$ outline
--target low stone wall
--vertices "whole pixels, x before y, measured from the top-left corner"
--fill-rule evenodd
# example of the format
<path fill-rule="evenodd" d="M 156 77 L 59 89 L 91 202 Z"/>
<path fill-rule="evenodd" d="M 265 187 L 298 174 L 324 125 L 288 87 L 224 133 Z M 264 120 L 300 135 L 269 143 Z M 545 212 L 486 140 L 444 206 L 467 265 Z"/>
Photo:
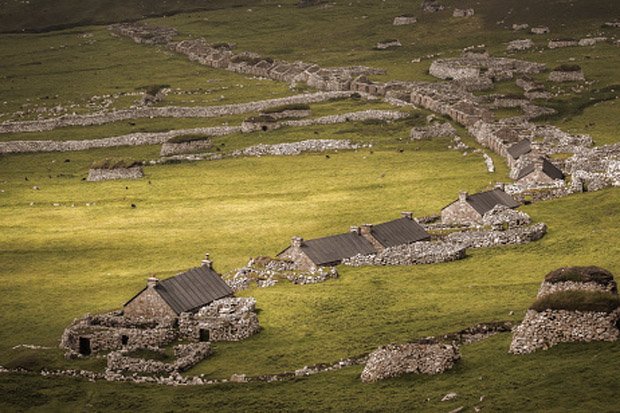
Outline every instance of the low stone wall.
<path fill-rule="evenodd" d="M 410 138 L 413 140 L 417 140 L 434 138 L 441 137 L 452 137 L 456 135 L 456 130 L 451 124 L 447 122 L 443 123 L 436 122 L 426 127 L 415 127 L 411 129 L 410 134 Z"/>
<path fill-rule="evenodd" d="M 553 283 L 545 281 L 541 284 L 536 298 L 538 298 L 562 291 L 571 291 L 575 290 L 586 291 L 595 291 L 608 292 L 612 293 L 616 291 L 616 283 L 611 283 L 606 285 L 594 282 L 580 282 L 568 281 Z"/>
<path fill-rule="evenodd" d="M 569 47 L 573 47 L 578 45 L 578 41 L 573 39 L 569 40 L 550 40 L 548 43 L 548 48 L 551 49 Z"/>
<path fill-rule="evenodd" d="M 417 18 L 412 16 L 398 16 L 394 18 L 393 23 L 394 26 L 407 25 L 413 24 L 417 23 Z"/>
<path fill-rule="evenodd" d="M 530 39 L 522 39 L 518 40 L 515 40 L 508 43 L 507 47 L 507 51 L 519 51 L 528 50 L 534 47 L 534 42 Z"/>
<path fill-rule="evenodd" d="M 92 182 L 108 180 L 129 179 L 138 179 L 144 176 L 143 168 L 140 166 L 136 166 L 128 168 L 102 169 L 90 169 L 88 175 L 87 180 Z"/>
<path fill-rule="evenodd" d="M 69 126 L 89 126 L 142 118 L 207 118 L 256 112 L 275 107 L 291 104 L 307 104 L 327 101 L 333 99 L 350 97 L 353 92 L 347 91 L 334 91 L 312 93 L 245 103 L 218 106 L 196 107 L 152 107 L 118 110 L 110 112 L 102 112 L 85 115 L 67 115 L 51 119 L 0 123 L 0 134 L 30 132 L 41 132 Z"/>
<path fill-rule="evenodd" d="M 582 71 L 580 70 L 578 71 L 554 71 L 550 72 L 548 77 L 549 81 L 561 83 L 562 82 L 576 82 L 585 81 L 585 77 Z"/>
<path fill-rule="evenodd" d="M 530 225 L 532 221 L 530 216 L 524 212 L 509 208 L 503 205 L 496 205 L 493 209 L 485 213 L 482 218 L 482 224 L 491 228 L 496 231 L 498 231 Z"/>
<path fill-rule="evenodd" d="M 547 226 L 543 223 L 538 223 L 530 226 L 515 228 L 504 231 L 487 231 L 485 230 L 456 232 L 448 235 L 445 239 L 448 242 L 461 245 L 465 248 L 487 248 L 504 245 L 512 245 L 529 243 L 540 239 L 547 233 Z"/>
<path fill-rule="evenodd" d="M 474 16 L 475 12 L 476 11 L 472 8 L 466 9 L 461 9 L 455 8 L 453 12 L 453 17 L 469 17 Z"/>
<path fill-rule="evenodd" d="M 171 142 L 164 142 L 161 148 L 160 152 L 160 156 L 167 156 L 183 154 L 188 154 L 202 152 L 212 147 L 212 141 L 209 139 L 205 139 L 201 140 L 197 140 L 186 142 L 175 143 Z"/>
<path fill-rule="evenodd" d="M 125 372 L 149 374 L 154 374 L 178 372 L 184 371 L 197 364 L 212 353 L 210 344 L 206 342 L 201 342 L 197 343 L 176 345 L 174 351 L 177 358 L 174 362 L 168 363 L 158 360 L 129 357 L 130 350 L 115 351 L 108 354 L 107 359 L 107 368 L 112 371 L 117 372 Z M 154 352 L 158 349 L 150 349 Z"/>
<path fill-rule="evenodd" d="M 531 29 L 531 33 L 539 35 L 550 33 L 550 32 L 549 28 L 545 26 L 540 26 L 542 27 L 532 27 Z"/>
<path fill-rule="evenodd" d="M 453 261 L 463 259 L 466 253 L 466 247 L 454 243 L 438 242 L 417 242 L 415 243 L 402 245 L 388 248 L 376 254 L 368 255 L 358 255 L 348 259 L 343 260 L 342 264 L 355 267 L 371 265 L 375 266 L 396 265 L 406 265 L 429 264 Z"/>
<path fill-rule="evenodd" d="M 397 47 L 401 47 L 403 45 L 397 40 L 392 40 L 394 41 L 378 42 L 375 47 L 375 48 L 379 50 L 385 50 L 391 48 Z"/>
<path fill-rule="evenodd" d="M 461 358 L 460 353 L 457 347 L 449 344 L 440 344 L 432 341 L 428 343 L 424 342 L 398 345 L 389 345 L 378 349 L 370 354 L 361 376 L 362 382 L 373 382 L 410 373 L 435 375 L 441 373 L 452 368 L 456 362 Z"/>
<path fill-rule="evenodd" d="M 586 46 L 593 46 L 597 44 L 598 43 L 607 41 L 609 39 L 606 37 L 595 37 L 591 38 L 583 38 L 579 40 L 578 45 L 583 47 Z"/>
<path fill-rule="evenodd" d="M 339 150 L 355 150 L 364 146 L 353 143 L 349 140 L 314 139 L 316 140 L 307 140 L 298 142 L 275 144 L 261 144 L 238 150 L 232 152 L 231 156 L 235 157 L 244 156 L 292 156 L 299 155 L 304 152 L 321 152 Z"/>
<path fill-rule="evenodd" d="M 558 344 L 564 342 L 616 341 L 620 335 L 620 331 L 616 325 L 620 317 L 620 310 L 611 313 L 570 311 L 564 310 L 548 310 L 541 312 L 529 310 L 521 324 L 515 328 L 509 351 L 514 354 L 527 354 L 541 349 L 545 350 Z"/>

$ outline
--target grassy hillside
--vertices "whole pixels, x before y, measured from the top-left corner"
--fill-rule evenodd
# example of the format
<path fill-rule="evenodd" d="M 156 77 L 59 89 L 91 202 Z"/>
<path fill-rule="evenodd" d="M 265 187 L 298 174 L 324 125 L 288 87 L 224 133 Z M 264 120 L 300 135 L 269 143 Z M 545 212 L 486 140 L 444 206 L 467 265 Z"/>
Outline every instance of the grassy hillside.
<path fill-rule="evenodd" d="M 152 16 L 169 16 L 177 13 L 198 10 L 211 10 L 226 7 L 239 7 L 251 5 L 257 1 L 250 0 L 178 0 L 147 2 L 136 0 L 79 0 L 59 0 L 55 1 L 41 0 L 20 1 L 16 0 L 4 0 L 0 12 L 0 32 L 4 33 L 17 32 L 42 32 L 79 26 L 137 20 Z"/>
<path fill-rule="evenodd" d="M 114 156 L 145 161 L 158 158 L 159 146 L 129 147 L 78 152 L 0 156 L 0 296 L 4 304 L 0 319 L 0 366 L 104 369 L 104 359 L 66 361 L 56 347 L 64 327 L 79 315 L 116 309 L 141 288 L 152 273 L 164 278 L 196 265 L 208 250 L 221 273 L 244 265 L 251 256 L 277 254 L 295 234 L 310 238 L 346 231 L 350 225 L 393 219 L 406 209 L 418 216 L 436 213 L 462 190 L 477 191 L 506 178 L 507 166 L 494 154 L 497 173 L 487 173 L 481 154 L 450 151 L 448 139 L 412 142 L 406 138 L 411 127 L 423 121 L 428 112 L 412 110 L 410 119 L 390 123 L 362 122 L 226 136 L 214 139 L 214 147 L 224 152 L 260 143 L 291 142 L 315 138 L 348 139 L 373 146 L 355 151 L 287 157 L 238 158 L 219 161 L 147 166 L 142 181 L 83 182 L 91 162 Z M 572 132 L 591 134 L 598 145 L 617 142 L 617 100 L 589 105 L 597 90 L 619 83 L 620 54 L 613 44 L 543 51 L 551 37 L 617 36 L 617 29 L 601 29 L 601 23 L 620 15 L 620 3 L 611 1 L 525 0 L 442 1 L 450 7 L 438 14 L 422 14 L 417 0 L 330 2 L 327 7 L 298 9 L 295 1 L 71 2 L 18 2 L 5 0 L 0 11 L 0 30 L 22 27 L 36 29 L 87 22 L 89 26 L 35 34 L 7 34 L 0 36 L 0 121 L 38 118 L 37 107 L 65 106 L 71 114 L 98 111 L 102 96 L 113 96 L 110 108 L 129 108 L 149 86 L 167 84 L 174 90 L 160 105 L 219 105 L 288 96 L 304 90 L 193 64 L 161 47 L 138 45 L 126 39 L 112 37 L 105 27 L 89 25 L 198 7 L 215 9 L 150 19 L 151 23 L 179 28 L 181 38 L 204 36 L 211 42 L 236 42 L 238 51 L 251 50 L 280 59 L 312 61 L 325 65 L 368 65 L 389 70 L 377 79 L 429 80 L 430 55 L 456 56 L 464 47 L 484 43 L 494 55 L 504 55 L 507 41 L 532 36 L 509 29 L 512 23 L 549 24 L 550 35 L 534 36 L 538 49 L 515 56 L 556 66 L 569 61 L 580 65 L 591 83 L 581 90 L 563 85 L 554 104 L 563 111 L 552 122 Z M 620 275 L 620 190 L 612 189 L 532 205 L 523 208 L 536 220 L 548 223 L 549 233 L 541 241 L 528 245 L 473 251 L 461 262 L 411 267 L 341 268 L 339 279 L 308 287 L 285 284 L 242 292 L 257 299 L 263 332 L 243 342 L 214 344 L 215 353 L 188 373 L 223 379 L 234 373 L 259 374 L 273 373 L 368 352 L 380 345 L 453 332 L 481 321 L 521 320 L 546 272 L 565 265 L 600 265 Z M 570 344 L 526 356 L 508 355 L 509 333 L 463 348 L 463 360 L 449 373 L 432 377 L 413 375 L 366 386 L 359 381 L 360 367 L 274 384 L 226 384 L 203 388 L 172 388 L 0 374 L 0 411 L 449 411 L 463 405 L 469 411 L 617 411 L 619 343 Z M 240 123 L 246 115 L 209 119 L 146 119 L 85 128 L 63 128 L 51 132 L 3 135 L 0 139 L 92 139 L 127 133 Z M 382 103 L 342 100 L 310 105 L 314 116 L 389 106 Z M 418 25 L 392 27 L 392 17 L 407 13 L 419 16 Z M 372 50 L 377 41 L 397 37 L 404 47 L 388 51 Z M 476 16 L 465 20 L 450 17 L 453 6 L 475 8 Z M 52 347 L 47 350 L 13 349 L 22 343 Z M 505 81 L 492 92 L 520 92 Z M 439 402 L 451 390 L 460 394 L 454 402 Z M 459 128 L 465 143 L 479 147 Z"/>

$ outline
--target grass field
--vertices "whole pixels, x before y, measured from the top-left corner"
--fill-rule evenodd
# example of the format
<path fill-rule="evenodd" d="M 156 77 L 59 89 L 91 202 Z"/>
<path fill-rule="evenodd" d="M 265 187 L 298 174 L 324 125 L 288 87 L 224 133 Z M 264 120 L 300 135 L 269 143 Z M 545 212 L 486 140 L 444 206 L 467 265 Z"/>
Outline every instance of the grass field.
<path fill-rule="evenodd" d="M 113 156 L 144 160 L 158 159 L 159 146 L 127 147 L 76 152 L 1 156 L 0 163 L 0 295 L 4 305 L 0 320 L 0 365 L 33 369 L 66 367 L 103 370 L 106 360 L 65 361 L 57 346 L 62 330 L 77 316 L 120 308 L 154 274 L 163 278 L 199 264 L 204 252 L 210 252 L 218 271 L 225 272 L 244 265 L 250 257 L 275 254 L 287 246 L 292 235 L 312 238 L 346 231 L 350 225 L 394 219 L 405 209 L 419 216 L 437 213 L 462 190 L 478 191 L 507 176 L 504 160 L 492 154 L 498 171 L 488 174 L 480 154 L 463 155 L 448 148 L 449 139 L 408 142 L 408 129 L 423 121 L 428 112 L 412 111 L 412 118 L 390 123 L 360 122 L 217 137 L 214 146 L 224 152 L 260 143 L 290 142 L 313 138 L 350 139 L 373 147 L 336 153 L 254 158 L 148 166 L 142 181 L 83 182 L 91 162 Z M 240 343 L 215 343 L 213 355 L 188 372 L 223 379 L 234 373 L 267 374 L 358 355 L 382 345 L 452 332 L 482 321 L 522 319 L 546 273 L 562 265 L 598 265 L 620 275 L 620 191 L 612 189 L 524 206 L 534 220 L 548 223 L 549 233 L 540 241 L 528 245 L 469 251 L 465 261 L 416 267 L 340 268 L 341 278 L 313 286 L 280 285 L 241 292 L 257 299 L 262 333 Z M 449 411 L 463 405 L 467 411 L 584 411 L 617 412 L 619 343 L 566 344 L 527 356 L 508 355 L 509 333 L 462 348 L 463 358 L 454 370 L 435 377 L 413 375 L 365 386 L 359 379 L 360 366 L 277 384 L 225 384 L 209 387 L 175 388 L 0 374 L 0 411 Z M 458 2 L 459 7 L 474 6 L 477 15 L 469 19 L 451 18 L 451 9 L 431 15 L 421 13 L 418 3 L 392 0 L 339 2 L 328 8 L 297 9 L 292 1 L 264 1 L 238 8 L 199 11 L 149 20 L 153 23 L 179 28 L 182 37 L 203 35 L 211 42 L 236 42 L 238 50 L 250 50 L 286 60 L 300 59 L 327 65 L 366 65 L 388 69 L 388 74 L 377 79 L 430 80 L 427 71 L 432 59 L 412 60 L 429 54 L 458 55 L 463 47 L 484 43 L 493 54 L 504 55 L 505 43 L 527 34 L 505 29 L 513 23 L 547 24 L 553 34 L 533 38 L 540 47 L 550 38 L 616 32 L 600 28 L 602 22 L 620 14 L 619 2 L 549 0 L 545 8 L 538 0 Z M 0 122 L 36 105 L 51 107 L 61 104 L 83 114 L 94 110 L 87 104 L 94 95 L 135 94 L 151 85 L 166 84 L 192 94 L 170 94 L 161 105 L 220 105 L 287 96 L 300 92 L 282 84 L 203 67 L 158 47 L 145 46 L 111 36 L 104 26 L 85 26 L 36 34 L 0 35 Z M 563 85 L 556 104 L 565 111 L 552 122 L 570 132 L 591 134 L 598 145 L 617 142 L 617 100 L 583 106 L 583 111 L 565 103 L 577 99 L 587 103 L 597 90 L 618 83 L 619 48 L 601 43 L 595 47 L 537 51 L 516 55 L 554 67 L 573 58 L 593 83 L 580 92 Z M 92 139 L 139 131 L 154 131 L 238 123 L 249 115 L 212 119 L 145 119 L 80 129 L 66 128 L 44 133 L 4 135 L 0 139 Z M 171 13 L 198 2 L 174 1 L 158 8 L 135 4 L 99 3 L 96 23 L 125 19 L 148 13 Z M 74 2 L 63 0 L 55 13 L 23 20 L 33 29 L 80 22 L 97 7 L 87 0 L 60 22 Z M 389 106 L 362 101 L 344 100 L 311 105 L 314 116 Z M 11 21 L 31 9 L 6 0 L 0 22 Z M 377 40 L 398 37 L 404 47 L 384 52 L 371 50 Z M 421 21 L 415 26 L 392 27 L 393 16 L 415 13 Z M 121 96 L 112 103 L 115 108 L 129 108 L 140 96 Z M 12 349 L 21 343 L 48 346 L 49 350 Z M 504 82 L 494 92 L 516 93 L 514 85 Z M 439 402 L 451 390 L 460 394 L 453 402 Z M 464 142 L 479 147 L 460 129 Z"/>

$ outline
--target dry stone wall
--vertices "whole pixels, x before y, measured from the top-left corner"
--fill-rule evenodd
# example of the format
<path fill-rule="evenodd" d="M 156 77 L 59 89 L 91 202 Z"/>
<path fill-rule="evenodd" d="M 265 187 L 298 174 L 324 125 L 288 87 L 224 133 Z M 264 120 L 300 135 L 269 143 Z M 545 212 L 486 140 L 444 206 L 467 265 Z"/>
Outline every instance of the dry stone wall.
<path fill-rule="evenodd" d="M 181 372 L 186 370 L 203 360 L 212 353 L 209 342 L 199 342 L 201 343 L 181 344 L 174 347 L 176 359 L 174 362 L 164 362 L 158 360 L 130 357 L 131 350 L 127 349 L 112 352 L 107 355 L 107 368 L 114 372 L 129 373 L 155 374 Z M 160 349 L 154 348 L 150 351 L 157 351 Z"/>
<path fill-rule="evenodd" d="M 90 169 L 88 174 L 87 181 L 91 181 L 91 182 L 108 180 L 129 179 L 137 179 L 142 178 L 144 174 L 142 166 L 133 166 L 135 167 L 125 168 L 103 169 Z"/>
<path fill-rule="evenodd" d="M 464 246 L 452 243 L 440 242 L 417 242 L 410 244 L 406 244 L 394 247 L 387 248 L 377 254 L 367 255 L 358 255 L 348 259 L 343 260 L 342 264 L 355 267 L 373 265 L 371 266 L 405 265 L 429 264 L 459 260 L 465 258 L 466 250 Z"/>
<path fill-rule="evenodd" d="M 298 142 L 275 144 L 261 144 L 238 150 L 232 152 L 231 156 L 235 157 L 242 156 L 295 156 L 305 152 L 319 152 L 343 150 L 355 150 L 364 146 L 352 143 L 350 140 L 336 140 L 324 139 L 322 140 L 306 140 Z"/>
<path fill-rule="evenodd" d="M 543 223 L 539 223 L 529 226 L 514 228 L 503 231 L 492 230 L 468 231 L 457 232 L 450 234 L 446 237 L 446 241 L 464 246 L 466 248 L 487 248 L 504 245 L 512 245 L 530 243 L 540 239 L 547 233 L 547 226 Z"/>
<path fill-rule="evenodd" d="M 461 358 L 460 353 L 457 347 L 449 344 L 442 344 L 434 342 L 422 343 L 416 343 L 397 345 L 390 345 L 382 347 L 370 354 L 361 376 L 362 382 L 373 382 L 410 373 L 423 374 L 428 374 L 432 375 L 441 373 L 452 368 L 456 362 Z"/>
<path fill-rule="evenodd" d="M 568 281 L 551 283 L 551 282 L 544 281 L 541 285 L 538 292 L 537 297 L 538 298 L 563 291 L 573 291 L 577 290 L 582 291 L 595 291 L 615 293 L 617 292 L 617 288 L 616 283 L 604 284 L 593 282 L 580 282 Z"/>
<path fill-rule="evenodd" d="M 167 156 L 203 152 L 209 149 L 213 146 L 211 139 L 203 139 L 201 140 L 197 140 L 186 142 L 163 142 L 160 152 L 160 156 Z"/>
<path fill-rule="evenodd" d="M 540 312 L 529 310 L 521 324 L 515 328 L 509 351 L 514 354 L 525 354 L 540 350 L 545 350 L 560 343 L 569 342 L 617 341 L 620 335 L 620 331 L 616 325 L 620 317 L 620 310 L 611 313 L 597 312 L 587 312 L 560 310 L 547 310 Z"/>

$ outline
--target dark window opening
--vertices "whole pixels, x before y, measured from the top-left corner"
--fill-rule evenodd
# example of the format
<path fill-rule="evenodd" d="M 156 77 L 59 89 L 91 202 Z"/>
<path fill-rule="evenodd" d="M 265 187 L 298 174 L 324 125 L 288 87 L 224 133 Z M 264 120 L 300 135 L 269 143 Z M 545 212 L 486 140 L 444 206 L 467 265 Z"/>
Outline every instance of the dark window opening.
<path fill-rule="evenodd" d="M 87 356 L 91 354 L 91 347 L 90 338 L 80 337 L 79 340 L 79 354 Z"/>
<path fill-rule="evenodd" d="M 122 335 L 121 338 L 121 344 L 123 345 L 127 345 L 129 340 L 129 337 L 126 335 Z"/>
<path fill-rule="evenodd" d="M 268 129 L 268 127 L 266 126 L 262 126 L 262 131 L 267 131 Z"/>
<path fill-rule="evenodd" d="M 208 329 L 200 329 L 199 336 L 200 336 L 199 339 L 201 342 L 208 342 L 210 339 L 210 334 Z"/>

